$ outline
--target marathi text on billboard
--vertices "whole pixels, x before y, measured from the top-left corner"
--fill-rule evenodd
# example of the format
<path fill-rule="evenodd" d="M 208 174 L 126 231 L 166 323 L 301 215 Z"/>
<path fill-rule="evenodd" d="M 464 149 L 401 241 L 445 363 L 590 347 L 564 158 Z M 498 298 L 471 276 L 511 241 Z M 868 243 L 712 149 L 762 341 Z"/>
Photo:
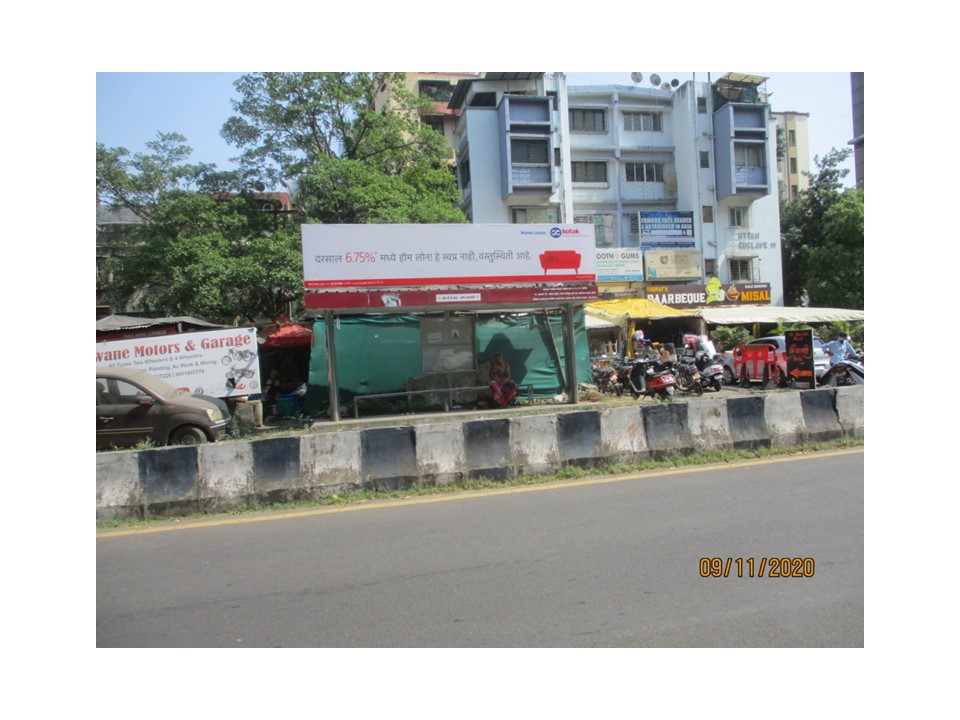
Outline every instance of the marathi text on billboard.
<path fill-rule="evenodd" d="M 304 287 L 308 290 L 367 288 L 543 283 L 591 283 L 597 280 L 593 225 L 509 224 L 457 225 L 301 225 L 303 249 Z"/>
<path fill-rule="evenodd" d="M 208 331 L 100 342 L 96 345 L 96 365 L 103 366 L 140 369 L 188 392 L 217 397 L 245 396 L 262 392 L 260 377 L 256 328 L 235 328 L 223 330 Z"/>

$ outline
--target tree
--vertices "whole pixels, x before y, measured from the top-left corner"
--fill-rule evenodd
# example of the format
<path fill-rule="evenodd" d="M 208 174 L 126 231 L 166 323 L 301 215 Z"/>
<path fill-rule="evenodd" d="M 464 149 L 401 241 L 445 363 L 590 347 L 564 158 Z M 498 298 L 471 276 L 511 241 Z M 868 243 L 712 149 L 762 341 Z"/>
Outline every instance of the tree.
<path fill-rule="evenodd" d="M 177 133 L 158 133 L 156 138 L 145 144 L 152 152 L 132 154 L 124 147 L 110 148 L 97 142 L 96 164 L 97 200 L 111 206 L 129 209 L 145 221 L 150 221 L 162 193 L 178 190 L 225 188 L 236 182 L 236 174 L 216 172 L 213 164 L 191 164 L 186 161 L 193 152 L 185 137 Z"/>
<path fill-rule="evenodd" d="M 824 158 L 814 157 L 818 171 L 814 174 L 808 174 L 811 186 L 799 193 L 795 199 L 781 202 L 781 226 L 785 296 L 788 302 L 795 305 L 803 305 L 807 301 L 821 303 L 822 299 L 814 300 L 810 293 L 810 281 L 823 271 L 822 262 L 830 256 L 826 251 L 814 252 L 827 244 L 826 219 L 828 211 L 846 195 L 842 182 L 850 170 L 838 167 L 852 152 L 848 149 L 832 149 Z M 863 241 L 862 223 L 859 235 L 845 236 L 839 246 L 832 248 L 832 252 L 842 252 L 835 261 L 847 266 L 847 260 L 855 257 L 858 244 L 860 249 L 861 264 L 858 269 L 862 279 L 862 249 Z M 815 256 L 817 265 L 813 268 L 810 263 Z M 863 196 L 861 192 L 859 196 L 862 210 Z M 862 297 L 862 281 L 859 292 Z M 840 236 L 834 235 L 835 240 Z"/>
<path fill-rule="evenodd" d="M 129 297 L 142 292 L 137 308 L 149 314 L 170 315 L 191 315 L 226 322 L 242 319 L 252 322 L 274 317 L 287 309 L 287 303 L 302 299 L 302 256 L 299 228 L 294 219 L 261 210 L 262 203 L 242 195 L 227 200 L 215 200 L 210 194 L 172 191 L 159 195 L 151 220 L 144 230 L 146 239 L 129 258 L 124 259 L 115 281 L 108 289 L 108 297 L 113 304 L 124 305 Z"/>
<path fill-rule="evenodd" d="M 232 104 L 237 113 L 224 124 L 221 135 L 244 151 L 239 159 L 246 172 L 296 189 L 296 204 L 311 220 L 326 223 L 441 223 L 466 222 L 457 205 L 459 195 L 443 137 L 419 120 L 419 111 L 430 104 L 402 88 L 404 73 L 256 73 L 242 76 L 235 85 L 242 98 Z M 389 85 L 390 105 L 379 112 L 373 111 L 375 97 Z"/>
<path fill-rule="evenodd" d="M 864 266 L 865 262 L 863 242 L 864 228 L 864 194 L 862 189 L 849 189 L 823 214 L 823 241 L 821 245 L 810 248 L 808 253 L 806 286 L 811 305 L 824 307 L 840 307 L 862 309 L 864 305 Z"/>
<path fill-rule="evenodd" d="M 305 73 L 256 73 L 243 75 L 234 84 L 242 99 L 233 101 L 234 110 L 238 113 L 227 120 L 220 133 L 225 139 L 243 150 L 239 160 L 243 167 L 258 172 L 275 183 L 295 180 L 316 162 L 333 157 L 359 161 L 390 175 L 395 175 L 424 160 L 430 162 L 447 155 L 442 136 L 419 122 L 419 110 L 428 104 L 403 88 L 404 73 L 355 73 L 309 72 Z M 382 112 L 374 112 L 374 103 L 379 91 L 390 88 L 391 105 Z"/>

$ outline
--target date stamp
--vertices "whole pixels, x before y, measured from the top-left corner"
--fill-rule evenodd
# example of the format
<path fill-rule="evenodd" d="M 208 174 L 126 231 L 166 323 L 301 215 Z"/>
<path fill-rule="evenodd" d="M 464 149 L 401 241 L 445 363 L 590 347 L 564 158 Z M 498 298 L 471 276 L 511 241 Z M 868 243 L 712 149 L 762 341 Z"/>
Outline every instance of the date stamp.
<path fill-rule="evenodd" d="M 763 557 L 759 558 L 727 557 L 701 557 L 699 565 L 700 576 L 705 578 L 714 577 L 761 578 L 787 578 L 814 577 L 815 561 L 810 557 Z"/>

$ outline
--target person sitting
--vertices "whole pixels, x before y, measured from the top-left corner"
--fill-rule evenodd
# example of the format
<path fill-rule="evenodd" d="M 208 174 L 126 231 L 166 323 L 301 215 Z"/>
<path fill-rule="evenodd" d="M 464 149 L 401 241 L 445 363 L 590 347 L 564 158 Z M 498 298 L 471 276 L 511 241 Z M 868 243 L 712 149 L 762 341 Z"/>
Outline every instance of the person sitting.
<path fill-rule="evenodd" d="M 516 402 L 517 387 L 511 378 L 510 364 L 504 360 L 501 353 L 497 353 L 489 368 L 490 385 L 494 401 L 499 406 L 503 408 Z"/>

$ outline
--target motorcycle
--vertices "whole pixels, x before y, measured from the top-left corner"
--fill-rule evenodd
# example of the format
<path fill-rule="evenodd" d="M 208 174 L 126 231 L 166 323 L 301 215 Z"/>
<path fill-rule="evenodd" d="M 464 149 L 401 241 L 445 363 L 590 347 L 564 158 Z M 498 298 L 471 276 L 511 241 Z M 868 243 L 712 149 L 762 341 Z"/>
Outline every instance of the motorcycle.
<path fill-rule="evenodd" d="M 681 357 L 677 362 L 673 364 L 673 370 L 675 377 L 677 389 L 683 392 L 692 393 L 699 396 L 703 394 L 704 389 L 702 375 L 693 357 Z"/>
<path fill-rule="evenodd" d="M 623 391 L 623 387 L 619 377 L 617 368 L 611 364 L 592 365 L 593 380 L 599 391 L 620 397 Z"/>

